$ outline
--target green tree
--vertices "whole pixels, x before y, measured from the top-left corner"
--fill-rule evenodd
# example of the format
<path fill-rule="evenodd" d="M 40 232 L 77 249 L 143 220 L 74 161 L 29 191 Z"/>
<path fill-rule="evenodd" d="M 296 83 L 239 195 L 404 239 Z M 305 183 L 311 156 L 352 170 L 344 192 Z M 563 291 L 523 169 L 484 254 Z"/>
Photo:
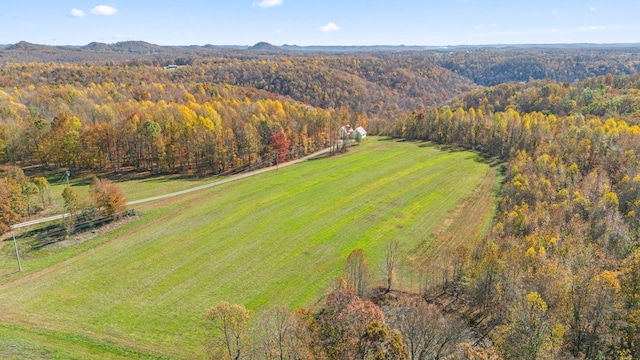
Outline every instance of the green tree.
<path fill-rule="evenodd" d="M 52 201 L 50 190 L 50 186 L 48 180 L 44 177 L 36 177 L 32 180 L 38 190 L 38 194 L 43 207 L 46 207 L 47 204 L 51 205 Z"/>
<path fill-rule="evenodd" d="M 62 196 L 64 201 L 64 205 L 65 211 L 71 214 L 73 217 L 81 207 L 81 200 L 74 190 L 68 186 L 63 190 Z"/>

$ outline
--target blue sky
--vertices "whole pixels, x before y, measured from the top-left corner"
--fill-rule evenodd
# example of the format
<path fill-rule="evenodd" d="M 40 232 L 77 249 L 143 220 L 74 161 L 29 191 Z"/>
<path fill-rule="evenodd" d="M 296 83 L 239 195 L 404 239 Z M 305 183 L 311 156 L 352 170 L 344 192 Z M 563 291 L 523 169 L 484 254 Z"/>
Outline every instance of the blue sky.
<path fill-rule="evenodd" d="M 22 40 L 39 44 L 64 45 L 84 45 L 94 41 L 112 43 L 128 40 L 140 40 L 163 45 L 252 45 L 262 40 L 277 45 L 287 44 L 308 45 L 422 45 L 568 43 L 621 43 L 640 42 L 640 0 L 537 0 L 367 0 L 176 0 L 172 1 L 124 0 L 4 0 L 0 10 L 0 44 L 11 44 Z"/>

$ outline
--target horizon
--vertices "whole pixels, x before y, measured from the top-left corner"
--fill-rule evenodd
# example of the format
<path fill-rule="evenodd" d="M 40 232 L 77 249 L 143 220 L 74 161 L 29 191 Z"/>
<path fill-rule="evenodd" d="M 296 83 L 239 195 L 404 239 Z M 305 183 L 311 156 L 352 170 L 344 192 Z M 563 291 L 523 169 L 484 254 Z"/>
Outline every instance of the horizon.
<path fill-rule="evenodd" d="M 0 19 L 0 44 L 13 44 L 22 40 L 30 43 L 57 46 L 81 46 L 92 42 L 111 43 L 126 41 L 142 41 L 167 46 L 179 46 L 215 44 L 222 46 L 248 46 L 263 41 L 273 44 L 295 44 L 303 46 L 452 46 L 566 44 L 623 44 L 640 42 L 640 21 L 636 15 L 640 10 L 640 2 L 628 0 L 595 0 L 587 2 L 572 0 L 524 2 L 472 0 L 425 1 L 421 0 L 371 1 L 358 0 L 347 2 L 328 0 L 302 3 L 298 0 L 243 0 L 230 3 L 221 1 L 184 0 L 178 5 L 172 2 L 143 0 L 134 2 L 111 1 L 65 0 L 51 2 L 44 0 L 26 0 L 5 4 Z"/>
<path fill-rule="evenodd" d="M 617 45 L 640 46 L 640 41 L 636 42 L 606 42 L 602 43 L 594 42 L 554 43 L 498 43 L 476 44 L 451 44 L 447 45 L 411 44 L 373 44 L 369 45 L 359 44 L 347 44 L 343 45 L 331 44 L 323 45 L 315 44 L 305 45 L 284 43 L 282 44 L 275 44 L 265 41 L 261 41 L 251 44 L 217 44 L 213 43 L 197 44 L 162 44 L 144 40 L 138 40 L 133 39 L 129 40 L 124 40 L 109 42 L 96 41 L 80 44 L 56 44 L 38 43 L 25 40 L 20 40 L 13 43 L 0 43 L 4 46 L 16 45 L 20 43 L 28 43 L 33 45 L 59 47 L 80 47 L 87 46 L 94 43 L 109 45 L 114 45 L 122 43 L 132 43 L 141 42 L 163 47 L 184 47 L 197 46 L 201 47 L 208 46 L 231 47 L 252 47 L 260 44 L 264 44 L 279 47 L 300 47 L 304 48 L 309 47 L 426 47 L 440 48 L 461 47 L 477 47 L 524 46 L 572 46 L 579 45 L 600 46 Z"/>

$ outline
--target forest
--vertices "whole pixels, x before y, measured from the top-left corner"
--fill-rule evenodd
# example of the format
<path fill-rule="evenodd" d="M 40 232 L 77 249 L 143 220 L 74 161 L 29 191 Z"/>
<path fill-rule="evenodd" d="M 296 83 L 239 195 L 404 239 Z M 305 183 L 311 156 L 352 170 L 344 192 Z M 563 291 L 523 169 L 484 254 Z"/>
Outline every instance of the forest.
<path fill-rule="evenodd" d="M 588 358 L 634 358 L 640 355 L 638 312 L 639 300 L 640 180 L 640 132 L 637 99 L 639 92 L 637 76 L 619 77 L 608 75 L 580 81 L 573 85 L 544 81 L 525 85 L 501 85 L 466 95 L 452 103 L 462 105 L 454 111 L 448 107 L 430 109 L 424 113 L 414 113 L 394 123 L 393 136 L 452 144 L 479 151 L 505 160 L 506 172 L 494 227 L 474 256 L 457 262 L 455 274 L 439 285 L 469 302 L 493 331 L 493 338 L 500 354 L 506 358 L 550 358 L 565 357 Z M 557 108 L 558 104 L 571 102 L 572 109 Z M 623 106 L 631 100 L 631 108 Z"/>
<path fill-rule="evenodd" d="M 367 256 L 355 250 L 348 258 L 343 286 L 330 294 L 321 312 L 306 309 L 274 311 L 256 324 L 243 306 L 221 303 L 206 312 L 214 333 L 234 332 L 235 344 L 248 344 L 250 325 L 261 335 L 251 346 L 229 348 L 229 342 L 213 340 L 209 351 L 217 357 L 225 347 L 229 358 L 261 351 L 265 358 L 330 358 L 421 359 L 445 357 L 527 359 L 550 358 L 640 358 L 640 74 L 639 49 L 578 49 L 574 48 L 370 53 L 360 54 L 282 54 L 235 51 L 210 57 L 198 53 L 173 71 L 161 66 L 176 61 L 151 55 L 123 61 L 61 63 L 6 61 L 0 67 L 0 163 L 19 167 L 36 166 L 102 173 L 132 171 L 149 173 L 222 174 L 231 170 L 296 158 L 331 145 L 341 124 L 363 125 L 371 134 L 458 146 L 503 162 L 504 179 L 492 228 L 479 247 L 461 247 L 445 260 L 429 265 L 429 271 L 440 274 L 420 295 L 387 299 L 392 283 L 385 289 L 372 289 L 363 284 Z M 37 202 L 38 180 L 27 181 L 8 169 L 0 181 L 0 221 L 5 227 L 27 215 L 27 203 Z M 443 314 L 430 298 L 446 296 L 461 304 L 455 314 Z M 455 336 L 463 328 L 475 329 L 490 345 Z M 388 266 L 394 270 L 394 248 L 390 245 Z M 417 330 L 430 328 L 428 335 Z"/>

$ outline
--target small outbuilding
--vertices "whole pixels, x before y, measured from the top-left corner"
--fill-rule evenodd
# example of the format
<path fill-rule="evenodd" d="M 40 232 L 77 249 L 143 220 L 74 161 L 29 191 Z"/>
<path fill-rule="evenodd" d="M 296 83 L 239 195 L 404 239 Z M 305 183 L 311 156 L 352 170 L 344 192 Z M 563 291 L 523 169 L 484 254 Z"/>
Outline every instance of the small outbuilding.
<path fill-rule="evenodd" d="M 367 136 L 367 132 L 366 131 L 362 126 L 358 126 L 355 130 L 357 132 L 361 135 L 362 138 L 365 138 Z"/>

